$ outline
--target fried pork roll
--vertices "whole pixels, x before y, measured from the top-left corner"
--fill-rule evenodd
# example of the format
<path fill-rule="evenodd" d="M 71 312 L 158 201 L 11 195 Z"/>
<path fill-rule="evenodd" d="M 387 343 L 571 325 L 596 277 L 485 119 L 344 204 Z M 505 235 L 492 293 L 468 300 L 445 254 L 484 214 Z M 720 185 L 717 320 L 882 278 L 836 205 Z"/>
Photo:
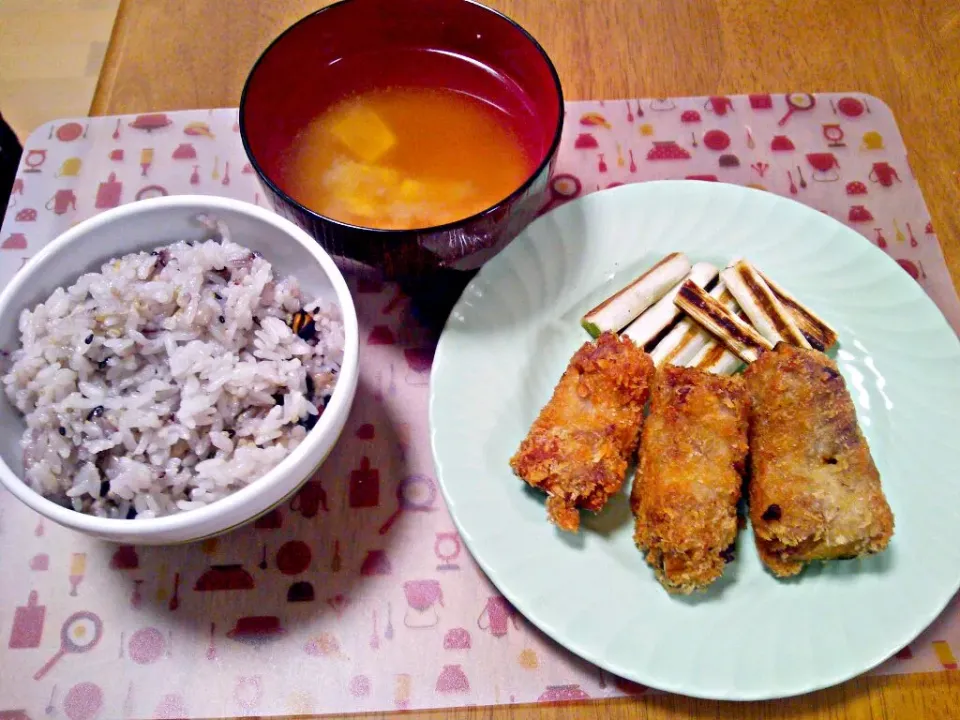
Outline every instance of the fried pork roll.
<path fill-rule="evenodd" d="M 610 496 L 621 488 L 630 461 L 636 451 L 643 420 L 643 408 L 648 398 L 653 369 L 652 359 L 628 338 L 621 339 L 614 333 L 606 332 L 594 342 L 587 342 L 575 353 L 549 401 L 540 413 L 510 464 L 515 473 L 530 485 L 541 489 L 549 495 L 546 505 L 549 517 L 561 529 L 576 532 L 580 524 L 579 508 L 597 511 L 603 508 Z"/>
<path fill-rule="evenodd" d="M 866 441 L 858 425 L 854 404 L 835 363 L 822 353 L 781 343 L 772 351 L 765 352 L 746 371 L 745 376 L 752 403 L 750 442 L 751 457 L 750 514 L 759 555 L 771 572 L 780 577 L 795 575 L 810 561 L 856 557 L 885 550 L 893 532 L 894 518 L 882 491 L 880 478 Z"/>
<path fill-rule="evenodd" d="M 643 430 L 639 466 L 631 495 L 631 505 L 635 518 L 635 540 L 663 586 L 670 592 L 686 594 L 702 589 L 720 577 L 731 554 L 738 528 L 737 507 L 740 496 L 748 446 L 749 398 L 741 376 L 722 377 L 692 368 L 667 366 L 658 371 L 652 394 L 651 408 Z"/>

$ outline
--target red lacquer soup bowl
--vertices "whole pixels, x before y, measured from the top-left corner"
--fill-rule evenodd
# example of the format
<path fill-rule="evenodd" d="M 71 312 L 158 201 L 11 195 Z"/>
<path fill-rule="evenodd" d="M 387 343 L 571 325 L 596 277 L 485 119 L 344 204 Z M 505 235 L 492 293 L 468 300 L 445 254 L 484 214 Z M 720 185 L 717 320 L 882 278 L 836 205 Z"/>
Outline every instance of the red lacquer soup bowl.
<path fill-rule="evenodd" d="M 331 254 L 380 269 L 389 278 L 417 277 L 442 268 L 474 270 L 508 244 L 535 216 L 547 201 L 549 177 L 554 165 L 563 122 L 563 95 L 557 71 L 541 46 L 523 28 L 501 14 L 469 0 L 345 0 L 307 16 L 282 33 L 261 55 L 246 81 L 240 105 L 240 130 L 244 147 L 275 209 L 304 228 Z M 443 225 L 406 230 L 385 230 L 359 226 L 327 217 L 293 198 L 285 187 L 284 174 L 293 139 L 319 112 L 346 97 L 369 90 L 400 86 L 447 88 L 474 96 L 507 111 L 522 129 L 530 168 L 527 178 L 496 204 L 470 216 Z"/>

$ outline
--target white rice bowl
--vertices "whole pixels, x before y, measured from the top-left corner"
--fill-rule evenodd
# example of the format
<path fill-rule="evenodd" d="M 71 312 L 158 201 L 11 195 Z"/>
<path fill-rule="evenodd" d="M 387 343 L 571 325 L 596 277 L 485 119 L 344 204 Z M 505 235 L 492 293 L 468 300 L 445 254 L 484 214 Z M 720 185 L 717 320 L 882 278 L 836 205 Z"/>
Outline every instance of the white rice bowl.
<path fill-rule="evenodd" d="M 306 436 L 332 394 L 344 355 L 344 325 L 337 306 L 304 297 L 294 277 L 277 277 L 265 258 L 231 241 L 220 224 L 218 238 L 190 243 L 180 242 L 149 252 L 133 253 L 105 263 L 99 273 L 86 273 L 67 289 L 57 288 L 47 300 L 22 312 L 19 321 L 21 346 L 5 359 L 3 391 L 27 422 L 22 441 L 25 484 L 41 495 L 77 511 L 107 518 L 154 518 L 205 506 L 253 482 L 280 463 Z"/>

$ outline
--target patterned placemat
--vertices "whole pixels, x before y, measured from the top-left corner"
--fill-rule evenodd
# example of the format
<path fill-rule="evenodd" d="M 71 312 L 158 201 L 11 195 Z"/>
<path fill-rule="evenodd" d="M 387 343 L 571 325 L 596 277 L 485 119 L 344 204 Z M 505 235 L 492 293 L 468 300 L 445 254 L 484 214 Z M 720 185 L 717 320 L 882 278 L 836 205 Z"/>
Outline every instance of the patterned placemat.
<path fill-rule="evenodd" d="M 643 693 L 646 688 L 614 678 L 562 650 L 513 611 L 472 562 L 448 517 L 433 472 L 428 440 L 427 397 L 433 335 L 417 324 L 410 301 L 395 285 L 353 278 L 361 324 L 361 385 L 345 434 L 330 459 L 289 505 L 228 536 L 190 547 L 138 548 L 105 545 L 50 525 L 0 490 L 0 691 L 0 716 L 79 720 L 327 713 L 600 698 Z M 852 226 L 890 253 L 931 294 L 955 328 L 960 328 L 960 308 L 893 116 L 879 99 L 850 93 L 737 96 L 569 103 L 551 205 L 619 183 L 685 176 L 750 185 L 802 201 Z M 0 283 L 5 283 L 36 251 L 67 227 L 104 209 L 160 194 L 211 193 L 266 204 L 241 148 L 234 108 L 59 121 L 39 128 L 29 139 L 0 235 Z M 874 672 L 887 674 L 955 670 L 960 628 L 957 598 L 929 630 Z"/>

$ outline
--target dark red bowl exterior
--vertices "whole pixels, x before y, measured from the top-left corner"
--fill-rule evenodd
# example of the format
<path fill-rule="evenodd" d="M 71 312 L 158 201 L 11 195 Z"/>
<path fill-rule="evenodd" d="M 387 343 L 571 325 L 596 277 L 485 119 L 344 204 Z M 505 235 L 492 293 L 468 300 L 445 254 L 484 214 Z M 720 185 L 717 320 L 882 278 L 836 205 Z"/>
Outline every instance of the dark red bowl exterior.
<path fill-rule="evenodd" d="M 387 277 L 398 278 L 422 275 L 441 268 L 474 270 L 508 244 L 537 214 L 547 201 L 549 178 L 555 162 L 563 121 L 563 95 L 557 71 L 540 45 L 512 20 L 471 0 L 344 0 L 301 19 L 275 39 L 259 58 L 246 81 L 240 104 L 240 132 L 246 153 L 276 211 L 305 229 L 331 254 L 380 269 Z M 337 62 L 374 49 L 400 51 L 425 48 L 453 53 L 479 61 L 520 91 L 539 130 L 536 168 L 524 184 L 494 207 L 454 223 L 419 230 L 382 230 L 360 227 L 325 217 L 298 203 L 278 185 L 276 167 L 292 136 L 305 121 L 324 107 L 315 100 L 317 92 L 335 97 L 363 85 L 402 83 L 402 67 L 378 67 L 375 75 L 359 77 L 338 76 Z M 458 88 L 456 78 L 445 76 L 444 63 L 419 67 L 421 77 L 426 67 L 432 83 Z M 504 92 L 492 83 L 472 90 L 488 100 L 487 93 Z"/>

